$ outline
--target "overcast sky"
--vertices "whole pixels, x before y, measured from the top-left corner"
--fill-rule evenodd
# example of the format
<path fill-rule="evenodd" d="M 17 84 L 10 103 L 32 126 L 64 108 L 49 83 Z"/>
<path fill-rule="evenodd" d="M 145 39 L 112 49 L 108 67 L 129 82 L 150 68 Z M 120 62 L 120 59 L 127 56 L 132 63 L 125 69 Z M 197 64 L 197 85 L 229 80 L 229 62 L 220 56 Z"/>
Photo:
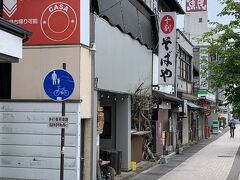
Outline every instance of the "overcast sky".
<path fill-rule="evenodd" d="M 208 18 L 211 22 L 214 21 L 216 21 L 224 24 L 228 22 L 229 22 L 230 18 L 224 17 L 221 18 L 216 15 L 221 12 L 221 11 L 224 7 L 224 5 L 220 4 L 218 0 L 208 0 L 207 4 Z M 181 29 L 183 29 L 184 23 L 184 16 L 182 15 L 178 15 L 177 23 L 177 27 Z M 184 11 L 186 11 L 185 4 L 186 0 L 178 0 L 180 4 L 181 4 Z"/>

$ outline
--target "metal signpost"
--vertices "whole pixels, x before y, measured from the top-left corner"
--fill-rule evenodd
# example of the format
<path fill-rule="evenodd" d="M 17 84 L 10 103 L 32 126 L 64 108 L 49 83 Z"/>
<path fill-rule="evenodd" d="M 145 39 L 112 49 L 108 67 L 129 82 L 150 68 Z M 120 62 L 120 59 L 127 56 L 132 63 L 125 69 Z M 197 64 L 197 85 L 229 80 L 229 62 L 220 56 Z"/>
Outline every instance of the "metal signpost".
<path fill-rule="evenodd" d="M 46 93 L 52 100 L 57 101 L 61 101 L 62 103 L 62 117 L 50 117 L 49 120 L 49 127 L 61 127 L 61 153 L 60 172 L 60 180 L 64 180 L 64 155 L 65 135 L 65 129 L 68 125 L 68 118 L 64 117 L 65 115 L 65 100 L 69 98 L 72 93 L 74 89 L 74 81 L 71 75 L 66 70 L 66 63 L 63 63 L 63 69 L 56 69 L 49 72 L 46 76 L 43 83 L 44 89 Z"/>

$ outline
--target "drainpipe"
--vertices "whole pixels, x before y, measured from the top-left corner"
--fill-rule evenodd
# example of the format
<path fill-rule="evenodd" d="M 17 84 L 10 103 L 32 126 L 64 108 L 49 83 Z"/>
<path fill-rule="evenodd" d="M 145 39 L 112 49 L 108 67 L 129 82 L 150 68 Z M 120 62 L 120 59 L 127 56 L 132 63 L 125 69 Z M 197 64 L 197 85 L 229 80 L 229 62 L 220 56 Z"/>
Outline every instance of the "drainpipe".
<path fill-rule="evenodd" d="M 97 169 L 96 170 L 97 164 L 97 150 L 98 152 L 97 145 L 97 92 L 95 88 L 96 84 L 95 71 L 95 18 L 96 18 L 93 12 L 90 12 L 90 48 L 89 48 L 91 52 L 91 94 L 91 111 L 92 116 L 91 131 L 92 138 L 91 139 L 91 178 L 89 178 L 93 180 L 96 179 Z M 92 5 L 89 6 L 92 7 Z"/>

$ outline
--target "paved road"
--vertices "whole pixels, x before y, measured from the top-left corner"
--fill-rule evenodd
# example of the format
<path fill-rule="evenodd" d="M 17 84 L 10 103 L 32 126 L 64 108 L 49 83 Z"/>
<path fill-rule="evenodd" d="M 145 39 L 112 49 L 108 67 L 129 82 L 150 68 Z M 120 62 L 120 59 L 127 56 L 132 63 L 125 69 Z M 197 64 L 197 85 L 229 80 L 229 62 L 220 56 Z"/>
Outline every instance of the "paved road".
<path fill-rule="evenodd" d="M 171 159 L 167 164 L 161 164 L 141 173 L 133 178 L 131 179 L 138 180 L 240 180 L 239 176 L 240 172 L 240 125 L 238 124 L 236 128 L 235 134 L 235 138 L 230 138 L 230 134 L 229 131 L 221 136 L 213 136 L 210 141 L 206 140 L 202 141 L 186 150 L 183 155 L 174 155 Z"/>

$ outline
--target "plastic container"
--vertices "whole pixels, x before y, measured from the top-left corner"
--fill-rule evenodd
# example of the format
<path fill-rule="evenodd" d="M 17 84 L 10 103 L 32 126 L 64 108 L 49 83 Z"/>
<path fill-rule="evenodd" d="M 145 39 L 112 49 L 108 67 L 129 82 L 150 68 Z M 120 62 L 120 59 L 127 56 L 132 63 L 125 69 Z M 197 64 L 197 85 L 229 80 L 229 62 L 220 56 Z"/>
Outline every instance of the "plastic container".
<path fill-rule="evenodd" d="M 131 167 L 132 171 L 136 171 L 137 165 L 138 164 L 134 161 L 131 161 Z"/>

